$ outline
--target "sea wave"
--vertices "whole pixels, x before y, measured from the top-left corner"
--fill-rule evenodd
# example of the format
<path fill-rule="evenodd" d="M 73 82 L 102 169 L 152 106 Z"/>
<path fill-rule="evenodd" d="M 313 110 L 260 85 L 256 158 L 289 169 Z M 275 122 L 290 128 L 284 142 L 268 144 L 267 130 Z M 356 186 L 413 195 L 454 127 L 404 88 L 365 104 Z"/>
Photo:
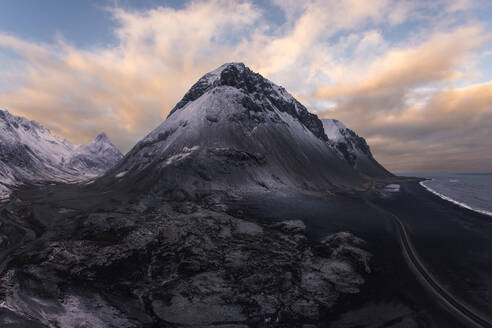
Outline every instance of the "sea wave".
<path fill-rule="evenodd" d="M 419 184 L 426 189 L 437 196 L 443 199 L 461 207 L 471 210 L 478 213 L 490 216 L 492 216 L 492 212 L 486 210 L 480 209 L 475 208 L 465 203 L 458 201 L 440 193 L 428 186 L 423 183 L 426 181 L 421 181 Z"/>

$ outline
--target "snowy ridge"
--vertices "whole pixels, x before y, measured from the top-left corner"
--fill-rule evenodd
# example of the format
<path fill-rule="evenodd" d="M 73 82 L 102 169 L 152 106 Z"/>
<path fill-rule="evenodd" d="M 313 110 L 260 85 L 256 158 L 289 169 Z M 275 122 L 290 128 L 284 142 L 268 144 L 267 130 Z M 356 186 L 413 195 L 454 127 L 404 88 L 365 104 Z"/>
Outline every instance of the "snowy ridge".
<path fill-rule="evenodd" d="M 355 132 L 348 128 L 341 122 L 335 119 L 321 119 L 325 133 L 328 137 L 328 141 L 337 152 L 339 156 L 343 158 L 355 169 L 366 175 L 377 177 L 391 176 L 391 173 L 388 171 L 375 160 L 365 139 L 357 135 Z"/>
<path fill-rule="evenodd" d="M 323 126 L 325 133 L 327 136 L 329 140 L 334 141 L 336 142 L 345 140 L 346 138 L 345 136 L 347 128 L 346 127 L 343 123 L 335 119 L 322 119 Z"/>
<path fill-rule="evenodd" d="M 103 132 L 96 137 L 95 140 L 88 144 L 76 146 L 71 158 L 70 157 L 69 165 L 71 168 L 81 172 L 86 172 L 86 174 L 96 174 L 93 176 L 97 176 L 111 167 L 124 156 L 121 153 L 112 143 L 106 134 Z"/>
<path fill-rule="evenodd" d="M 252 71 L 242 63 L 227 63 L 206 74 L 198 80 L 170 112 L 169 117 L 179 110 L 185 107 L 187 104 L 196 100 L 206 93 L 215 88 L 223 86 L 229 86 L 242 91 L 250 96 L 249 103 L 244 106 L 260 106 L 267 110 L 276 110 L 287 113 L 295 118 L 321 140 L 327 140 L 322 124 L 316 115 L 311 113 L 289 93 L 282 87 L 270 81 L 259 74 Z"/>
<path fill-rule="evenodd" d="M 86 145 L 75 145 L 62 138 L 52 135 L 50 131 L 36 122 L 11 114 L 5 110 L 0 110 L 0 199 L 9 195 L 11 187 L 26 183 L 50 181 L 76 182 L 95 177 L 103 173 L 117 162 L 122 156 L 118 149 L 111 143 L 105 134 L 101 134 L 92 142 Z"/>

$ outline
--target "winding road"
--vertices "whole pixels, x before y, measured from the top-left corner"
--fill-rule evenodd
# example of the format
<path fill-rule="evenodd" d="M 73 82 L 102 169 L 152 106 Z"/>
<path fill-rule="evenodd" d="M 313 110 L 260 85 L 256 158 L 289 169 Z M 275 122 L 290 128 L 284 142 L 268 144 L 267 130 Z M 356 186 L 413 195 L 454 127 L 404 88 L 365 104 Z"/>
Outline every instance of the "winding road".
<path fill-rule="evenodd" d="M 391 217 L 397 228 L 398 233 L 404 256 L 408 264 L 423 284 L 440 300 L 443 305 L 460 318 L 474 327 L 485 328 L 492 328 L 492 322 L 457 299 L 444 288 L 441 285 L 431 274 L 419 258 L 414 248 L 404 225 L 398 216 L 388 211 L 369 201 L 367 201 L 368 205 L 383 213 Z"/>

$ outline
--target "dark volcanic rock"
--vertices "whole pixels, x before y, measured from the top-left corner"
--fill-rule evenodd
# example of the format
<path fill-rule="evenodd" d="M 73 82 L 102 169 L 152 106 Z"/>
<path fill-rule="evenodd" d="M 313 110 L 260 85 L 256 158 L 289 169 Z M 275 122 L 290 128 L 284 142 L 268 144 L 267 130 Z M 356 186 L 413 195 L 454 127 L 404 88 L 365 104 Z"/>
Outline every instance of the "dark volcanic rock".
<path fill-rule="evenodd" d="M 122 208 L 85 214 L 73 212 L 58 223 L 58 229 L 45 234 L 33 245 L 19 250 L 13 255 L 1 276 L 0 301 L 8 319 L 20 323 L 30 320 L 40 327 L 60 326 L 65 327 L 140 327 L 144 325 L 190 325 L 194 326 L 288 324 L 317 323 L 336 302 L 340 295 L 356 293 L 363 282 L 361 263 L 367 264 L 369 255 L 360 248 L 361 240 L 347 233 L 330 236 L 321 242 L 312 242 L 305 237 L 303 221 L 286 221 L 273 224 L 262 224 L 236 218 L 224 213 L 208 210 L 191 203 L 168 203 L 157 206 L 148 200 L 142 199 L 134 204 Z"/>

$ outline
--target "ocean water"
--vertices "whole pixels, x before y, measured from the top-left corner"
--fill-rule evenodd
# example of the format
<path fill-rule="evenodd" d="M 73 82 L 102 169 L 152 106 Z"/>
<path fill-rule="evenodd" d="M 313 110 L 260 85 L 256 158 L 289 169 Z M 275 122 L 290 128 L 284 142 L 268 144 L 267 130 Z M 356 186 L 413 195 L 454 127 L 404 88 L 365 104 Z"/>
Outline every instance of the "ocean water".
<path fill-rule="evenodd" d="M 411 174 L 414 176 L 419 176 L 425 178 L 432 179 L 419 183 L 428 190 L 442 198 L 458 205 L 484 214 L 492 216 L 492 174 Z"/>

